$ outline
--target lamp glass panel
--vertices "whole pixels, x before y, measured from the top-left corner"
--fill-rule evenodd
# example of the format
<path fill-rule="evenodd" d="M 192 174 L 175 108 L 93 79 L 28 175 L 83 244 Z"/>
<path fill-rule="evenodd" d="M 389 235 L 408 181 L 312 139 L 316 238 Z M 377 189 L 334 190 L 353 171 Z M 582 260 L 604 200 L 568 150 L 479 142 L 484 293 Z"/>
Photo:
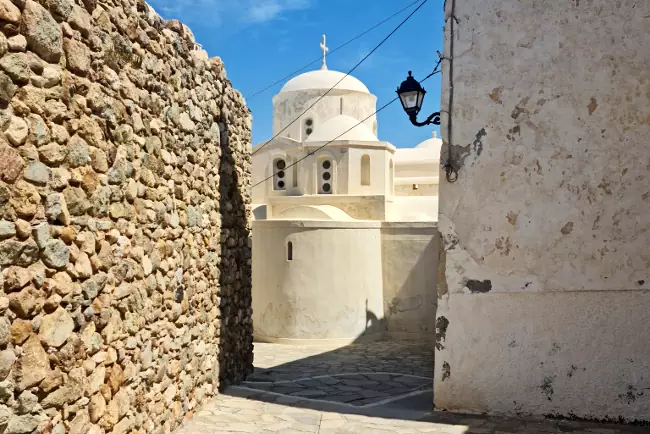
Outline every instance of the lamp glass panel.
<path fill-rule="evenodd" d="M 413 109 L 418 107 L 419 103 L 421 103 L 419 92 L 415 91 L 411 91 L 409 92 L 405 92 L 400 95 L 404 109 Z"/>

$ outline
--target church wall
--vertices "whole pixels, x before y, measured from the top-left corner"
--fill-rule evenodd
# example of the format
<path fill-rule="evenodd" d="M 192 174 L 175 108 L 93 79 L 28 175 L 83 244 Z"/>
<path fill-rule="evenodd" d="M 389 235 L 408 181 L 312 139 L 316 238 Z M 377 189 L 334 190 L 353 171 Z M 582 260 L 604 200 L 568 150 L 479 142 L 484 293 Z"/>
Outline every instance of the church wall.
<path fill-rule="evenodd" d="M 268 198 L 269 210 L 269 217 L 274 216 L 278 216 L 284 211 L 292 207 L 303 205 L 331 205 L 340 209 L 354 219 L 363 220 L 385 220 L 388 210 L 391 206 L 391 198 L 381 195 L 382 196 L 326 195 L 306 195 L 298 197 L 278 197 Z"/>
<path fill-rule="evenodd" d="M 296 221 L 266 220 L 253 222 L 253 318 L 256 340 L 270 342 L 314 343 L 321 344 L 325 342 L 347 344 L 363 337 L 369 339 L 381 337 L 383 310 L 381 286 L 382 286 L 381 226 L 379 222 Z M 288 246 L 291 242 L 291 258 L 289 259 Z"/>
<path fill-rule="evenodd" d="M 274 99 L 274 121 L 273 134 L 277 134 L 284 128 L 288 126 L 287 130 L 281 135 L 288 136 L 295 140 L 303 141 L 307 137 L 304 133 L 306 118 L 311 117 L 314 121 L 314 131 L 321 125 L 331 118 L 341 115 L 341 98 L 343 102 L 343 109 L 342 114 L 350 116 L 361 121 L 368 117 L 364 123 L 371 131 L 376 132 L 376 99 L 374 95 L 355 92 L 348 92 L 332 91 L 322 99 L 317 101 L 327 90 L 310 90 L 309 91 L 291 92 L 277 95 Z M 290 125 L 297 117 L 302 119 Z M 302 114 L 307 111 L 306 115 Z"/>
<path fill-rule="evenodd" d="M 378 149 L 348 148 L 347 152 L 348 156 L 347 164 L 348 180 L 347 194 L 354 194 L 363 195 L 370 194 L 381 195 L 386 194 L 386 168 L 388 164 L 388 160 L 392 154 L 386 150 Z M 364 176 L 362 168 L 362 158 L 367 155 L 368 167 L 368 172 Z M 368 185 L 362 185 L 362 181 L 368 181 Z"/>
<path fill-rule="evenodd" d="M 437 162 L 430 164 L 419 164 L 415 163 L 409 164 L 397 164 L 396 166 L 395 177 L 398 178 L 417 177 L 434 176 L 440 176 L 440 164 Z"/>
<path fill-rule="evenodd" d="M 252 158 L 252 165 L 253 169 L 251 183 L 257 187 L 252 188 L 252 199 L 254 203 L 263 203 L 266 196 L 276 193 L 280 194 L 280 192 L 274 192 L 272 187 L 274 182 L 272 178 L 266 181 L 263 181 L 273 173 L 272 163 L 274 159 L 280 157 L 286 157 L 287 153 L 285 150 L 280 148 L 267 151 L 266 149 L 255 154 Z"/>
<path fill-rule="evenodd" d="M 253 203 L 265 203 L 266 197 L 273 196 L 299 195 L 303 193 L 307 187 L 301 174 L 304 165 L 300 163 L 297 165 L 293 164 L 304 156 L 304 152 L 295 150 L 295 144 L 274 144 L 269 145 L 252 156 L 252 185 L 256 185 L 252 190 L 252 199 Z M 282 179 L 285 183 L 284 190 L 280 189 L 275 189 L 276 181 L 273 175 L 280 172 L 276 165 L 278 160 L 284 161 L 286 167 Z"/>
<path fill-rule="evenodd" d="M 412 183 L 404 184 L 396 183 L 395 188 L 395 196 L 438 196 L 439 192 L 438 191 L 439 184 L 417 184 L 417 190 Z"/>
<path fill-rule="evenodd" d="M 302 185 L 306 186 L 304 191 L 307 194 L 329 196 L 347 193 L 347 172 L 346 168 L 347 154 L 343 152 L 339 149 L 327 147 L 310 155 L 307 154 L 313 150 L 306 150 L 307 158 L 301 161 L 300 174 L 300 181 Z M 327 171 L 331 176 L 329 180 L 323 180 L 322 164 L 326 161 L 330 162 L 331 168 Z M 331 187 L 332 194 L 325 194 L 320 188 L 324 183 L 328 183 Z"/>
<path fill-rule="evenodd" d="M 434 271 L 438 268 L 439 242 L 440 238 L 436 223 L 385 223 L 382 228 L 382 269 L 384 316 L 386 324 L 386 337 L 394 339 L 419 340 L 433 341 L 435 337 L 435 327 L 437 296 L 435 289 L 437 277 Z"/>
<path fill-rule="evenodd" d="M 437 276 L 433 271 L 437 268 L 440 236 L 435 222 L 413 223 L 266 220 L 253 222 L 253 317 L 256 341 L 313 344 L 331 343 L 342 344 L 384 337 L 411 340 L 434 340 L 436 297 L 435 289 Z"/>
<path fill-rule="evenodd" d="M 648 420 L 650 412 L 650 386 L 647 312 L 650 286 L 650 179 L 650 95 L 647 2 L 576 1 L 563 3 L 502 0 L 452 0 L 446 2 L 445 56 L 454 62 L 443 61 L 442 124 L 445 140 L 442 152 L 460 169 L 457 183 L 440 182 L 440 230 L 445 244 L 440 267 L 435 376 L 435 405 L 440 408 L 493 413 L 551 415 L 595 419 Z"/>
<path fill-rule="evenodd" d="M 191 31 L 178 21 L 164 21 L 142 1 L 4 1 L 0 1 L 2 28 L 0 32 L 0 390 L 0 431 L 7 433 L 168 433 L 205 399 L 219 392 L 219 387 L 242 380 L 252 369 L 250 230 L 250 161 L 251 119 L 242 96 L 231 87 L 221 60 L 197 49 Z"/>
<path fill-rule="evenodd" d="M 423 221 L 438 221 L 439 208 L 439 198 L 436 196 L 405 196 L 395 195 L 390 198 L 387 205 L 387 221 L 396 222 Z"/>

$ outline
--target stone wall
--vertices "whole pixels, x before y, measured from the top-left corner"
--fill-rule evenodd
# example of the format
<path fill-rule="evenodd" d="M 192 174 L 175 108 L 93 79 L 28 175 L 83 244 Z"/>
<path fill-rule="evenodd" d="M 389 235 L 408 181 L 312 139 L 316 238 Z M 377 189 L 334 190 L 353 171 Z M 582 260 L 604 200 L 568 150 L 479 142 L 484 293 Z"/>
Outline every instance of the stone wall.
<path fill-rule="evenodd" d="M 442 103 L 443 160 L 449 158 L 460 169 L 457 183 L 440 182 L 440 228 L 444 242 L 437 317 L 435 403 L 437 407 L 495 413 L 553 415 L 594 419 L 647 420 L 650 413 L 650 352 L 646 314 L 650 287 L 650 146 L 650 53 L 648 49 L 650 5 L 648 1 L 616 1 L 602 0 L 555 2 L 516 0 L 447 0 Z"/>
<path fill-rule="evenodd" d="M 231 88 L 221 61 L 197 49 L 190 29 L 176 21 L 165 22 L 142 0 L 0 0 L 0 289 L 0 431 L 9 434 L 36 432 L 69 433 L 167 433 L 205 398 L 218 392 L 219 385 L 240 380 L 252 369 L 251 274 L 249 199 L 250 179 L 250 115 L 240 94 Z"/>

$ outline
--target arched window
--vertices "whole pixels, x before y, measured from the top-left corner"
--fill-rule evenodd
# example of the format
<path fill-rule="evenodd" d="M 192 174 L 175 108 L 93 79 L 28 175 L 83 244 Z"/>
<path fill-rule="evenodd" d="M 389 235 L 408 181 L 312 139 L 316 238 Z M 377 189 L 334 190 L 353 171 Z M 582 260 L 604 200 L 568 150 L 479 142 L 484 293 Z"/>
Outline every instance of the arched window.
<path fill-rule="evenodd" d="M 288 261 L 292 261 L 293 259 L 293 246 L 292 242 L 288 242 L 287 245 L 287 259 Z"/>
<path fill-rule="evenodd" d="M 286 166 L 286 162 L 283 158 L 279 158 L 274 160 L 273 166 L 272 168 L 274 176 L 273 177 L 274 184 L 273 185 L 273 189 L 277 191 L 281 191 L 286 190 L 286 171 L 285 173 Z"/>
<path fill-rule="evenodd" d="M 292 167 L 293 187 L 296 188 L 298 187 L 298 175 L 299 177 L 298 170 L 298 165 L 296 160 L 294 158 L 294 161 Z"/>
<path fill-rule="evenodd" d="M 328 158 L 319 160 L 318 167 L 318 194 L 333 194 L 333 173 L 334 169 L 333 164 L 331 159 Z"/>
<path fill-rule="evenodd" d="M 369 154 L 364 154 L 360 160 L 360 170 L 361 186 L 370 186 L 371 184 L 370 158 Z"/>

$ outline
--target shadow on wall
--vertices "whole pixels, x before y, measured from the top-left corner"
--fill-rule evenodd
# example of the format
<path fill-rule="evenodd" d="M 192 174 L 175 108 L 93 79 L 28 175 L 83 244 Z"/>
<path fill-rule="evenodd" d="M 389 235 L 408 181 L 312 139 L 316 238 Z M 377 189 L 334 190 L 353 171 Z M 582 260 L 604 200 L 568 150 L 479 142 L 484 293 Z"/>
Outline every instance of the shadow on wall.
<path fill-rule="evenodd" d="M 418 227 L 410 227 L 409 224 L 395 223 L 382 230 L 382 274 L 385 332 L 389 339 L 427 340 L 433 344 L 435 336 L 435 321 L 437 306 L 437 287 L 438 276 L 437 272 L 440 256 L 440 235 L 436 226 L 424 224 Z"/>
<path fill-rule="evenodd" d="M 250 190 L 250 179 L 236 171 L 238 166 L 251 167 L 250 154 L 243 143 L 251 138 L 231 137 L 225 115 L 219 123 L 221 155 L 219 162 L 220 189 L 219 204 L 221 223 L 220 249 L 221 253 L 220 279 L 220 287 L 213 296 L 217 298 L 217 303 L 220 307 L 219 330 L 220 335 L 218 360 L 220 390 L 232 384 L 238 384 L 253 372 L 253 333 L 251 299 L 252 276 L 250 243 L 251 235 L 250 223 L 251 219 L 250 200 L 242 196 L 242 191 Z M 242 164 L 241 159 L 249 160 Z"/>
<path fill-rule="evenodd" d="M 363 339 L 366 336 L 386 331 L 387 323 L 386 318 L 378 318 L 376 314 L 368 309 L 368 299 L 366 299 L 365 305 L 366 317 L 366 321 L 365 330 L 355 341 L 355 343 Z"/>

